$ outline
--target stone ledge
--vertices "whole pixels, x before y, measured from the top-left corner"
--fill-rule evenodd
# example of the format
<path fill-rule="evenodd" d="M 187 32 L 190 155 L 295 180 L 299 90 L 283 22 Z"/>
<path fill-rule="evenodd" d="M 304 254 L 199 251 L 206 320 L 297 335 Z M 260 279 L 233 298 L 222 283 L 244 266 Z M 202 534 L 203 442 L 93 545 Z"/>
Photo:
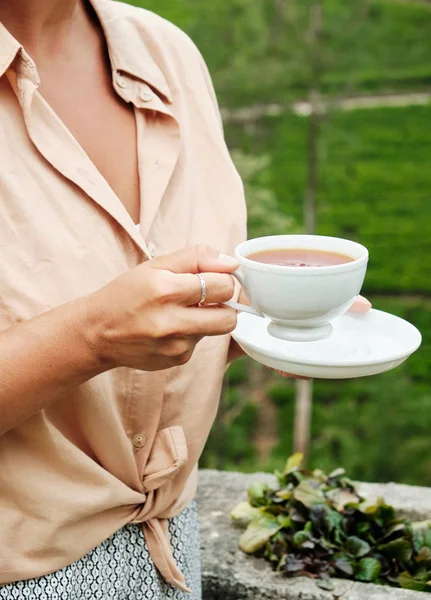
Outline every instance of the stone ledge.
<path fill-rule="evenodd" d="M 223 472 L 212 470 L 201 470 L 197 500 L 199 509 L 201 536 L 201 546 L 203 581 L 203 600 L 334 600 L 341 596 L 343 600 L 417 600 L 427 598 L 428 594 L 337 579 L 335 592 L 329 592 L 319 589 L 314 582 L 308 578 L 287 579 L 275 573 L 265 561 L 246 555 L 239 550 L 238 541 L 241 531 L 232 524 L 228 513 L 237 503 L 245 499 L 247 489 L 252 481 L 265 481 L 272 484 L 275 480 L 272 475 L 263 472 L 250 475 L 233 472 Z M 361 494 L 366 497 L 372 499 L 382 496 L 402 514 L 414 520 L 431 518 L 431 489 L 395 484 L 376 484 L 362 483 L 357 486 Z"/>

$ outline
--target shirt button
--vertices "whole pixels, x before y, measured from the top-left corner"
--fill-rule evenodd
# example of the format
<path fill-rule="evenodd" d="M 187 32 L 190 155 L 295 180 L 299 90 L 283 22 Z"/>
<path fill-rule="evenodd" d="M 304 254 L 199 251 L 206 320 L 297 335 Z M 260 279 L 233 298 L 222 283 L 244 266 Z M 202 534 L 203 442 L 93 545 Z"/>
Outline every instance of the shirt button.
<path fill-rule="evenodd" d="M 153 99 L 153 95 L 149 90 L 148 88 L 145 88 L 141 90 L 139 95 L 140 99 L 144 102 L 148 102 L 152 100 Z"/>
<path fill-rule="evenodd" d="M 128 84 L 126 78 L 120 74 L 118 74 L 116 78 L 117 85 L 122 88 L 127 88 L 128 86 Z"/>
<path fill-rule="evenodd" d="M 139 449 L 144 447 L 147 441 L 147 437 L 143 434 L 139 434 L 135 434 L 132 439 L 132 443 L 134 447 Z"/>
<path fill-rule="evenodd" d="M 150 258 L 154 258 L 156 254 L 156 248 L 154 244 L 155 243 L 149 242 L 147 246 L 149 255 L 152 257 Z"/>

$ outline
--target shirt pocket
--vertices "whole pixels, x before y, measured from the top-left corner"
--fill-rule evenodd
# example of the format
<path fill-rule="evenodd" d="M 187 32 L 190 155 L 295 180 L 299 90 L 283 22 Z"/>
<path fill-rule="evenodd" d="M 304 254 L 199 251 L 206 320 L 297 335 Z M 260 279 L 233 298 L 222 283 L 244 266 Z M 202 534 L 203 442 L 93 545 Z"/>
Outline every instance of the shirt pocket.
<path fill-rule="evenodd" d="M 144 472 L 142 480 L 144 491 L 149 492 L 161 487 L 166 481 L 173 477 L 178 470 L 187 462 L 188 457 L 187 444 L 182 426 L 171 426 L 157 432 Z"/>

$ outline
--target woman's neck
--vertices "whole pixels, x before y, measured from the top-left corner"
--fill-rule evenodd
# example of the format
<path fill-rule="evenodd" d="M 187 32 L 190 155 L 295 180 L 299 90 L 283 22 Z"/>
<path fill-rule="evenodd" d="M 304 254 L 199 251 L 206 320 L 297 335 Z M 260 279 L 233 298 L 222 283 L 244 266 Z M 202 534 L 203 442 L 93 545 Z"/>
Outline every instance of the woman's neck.
<path fill-rule="evenodd" d="M 50 54 L 67 44 L 68 39 L 72 38 L 75 26 L 79 26 L 86 17 L 86 12 L 83 0 L 0 0 L 0 20 L 9 31 L 26 49 L 33 57 L 48 58 Z"/>

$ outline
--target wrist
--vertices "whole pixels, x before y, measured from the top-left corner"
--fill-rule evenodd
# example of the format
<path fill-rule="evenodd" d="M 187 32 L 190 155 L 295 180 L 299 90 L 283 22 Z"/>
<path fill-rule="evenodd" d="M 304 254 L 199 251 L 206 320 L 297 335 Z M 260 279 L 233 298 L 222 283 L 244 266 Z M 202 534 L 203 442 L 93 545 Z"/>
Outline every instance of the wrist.
<path fill-rule="evenodd" d="M 100 373 L 111 369 L 117 366 L 113 358 L 108 351 L 108 345 L 106 337 L 106 319 L 103 312 L 95 301 L 93 294 L 77 299 L 78 323 L 78 329 L 81 336 L 81 343 L 85 354 L 88 358 L 89 368 L 97 370 Z"/>

